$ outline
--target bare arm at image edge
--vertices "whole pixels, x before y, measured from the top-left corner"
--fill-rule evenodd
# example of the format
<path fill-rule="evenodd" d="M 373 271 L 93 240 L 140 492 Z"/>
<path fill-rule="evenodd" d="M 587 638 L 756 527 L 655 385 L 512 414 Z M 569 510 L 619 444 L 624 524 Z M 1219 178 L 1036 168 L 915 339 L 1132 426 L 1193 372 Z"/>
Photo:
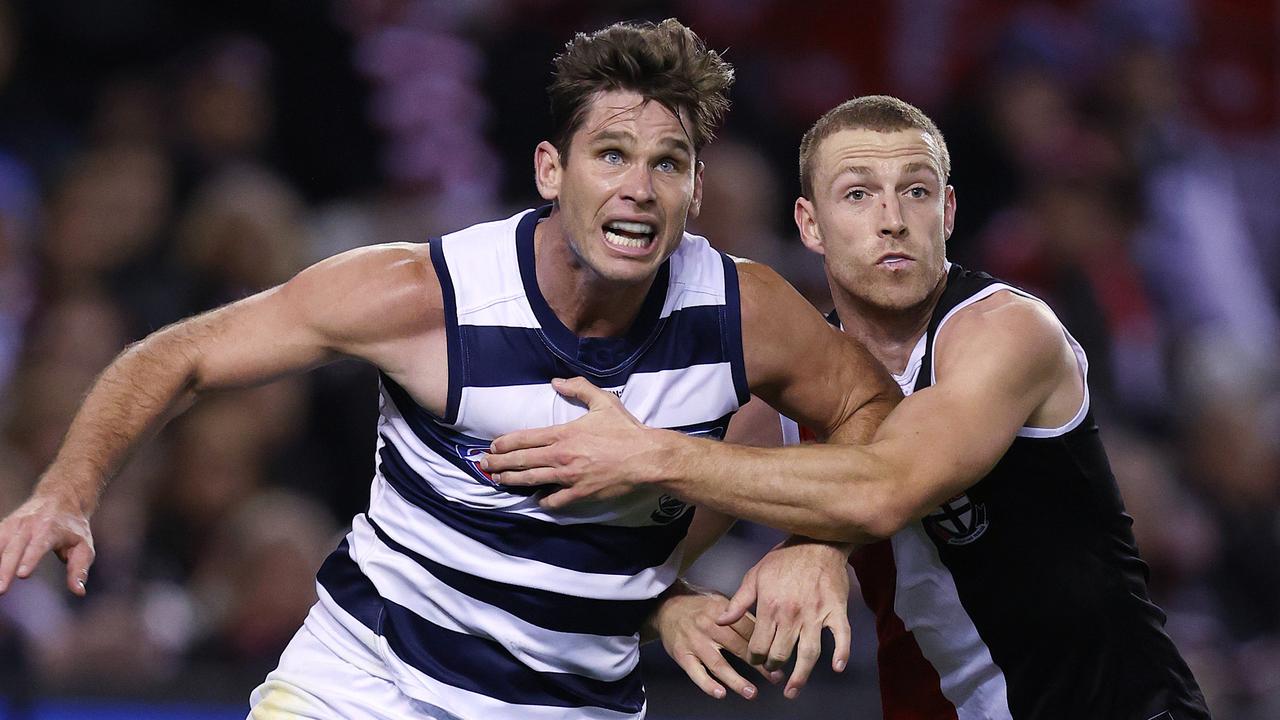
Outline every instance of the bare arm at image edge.
<path fill-rule="evenodd" d="M 315 367 L 343 356 L 362 357 L 397 375 L 405 345 L 423 342 L 443 325 L 439 284 L 424 254 L 408 246 L 383 246 L 352 251 L 317 264 L 283 285 L 165 328 L 126 348 L 99 376 L 75 417 L 52 464 L 41 477 L 29 499 L 0 523 L 0 593 L 7 589 L 14 577 L 27 578 L 43 555 L 52 550 L 67 563 L 67 584 L 71 591 L 82 596 L 94 554 L 89 522 L 103 490 L 137 446 L 210 390 L 250 386 Z"/>

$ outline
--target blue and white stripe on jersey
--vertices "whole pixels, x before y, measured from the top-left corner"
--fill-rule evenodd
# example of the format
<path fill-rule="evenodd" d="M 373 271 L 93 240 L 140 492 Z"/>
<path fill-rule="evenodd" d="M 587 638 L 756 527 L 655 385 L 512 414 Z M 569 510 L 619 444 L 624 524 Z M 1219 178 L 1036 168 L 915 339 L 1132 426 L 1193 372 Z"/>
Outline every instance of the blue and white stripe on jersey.
<path fill-rule="evenodd" d="M 548 208 L 462 230 L 431 242 L 431 254 L 445 297 L 450 380 L 444 418 L 426 411 L 389 377 L 383 377 L 376 465 L 369 510 L 355 518 L 352 530 L 318 573 L 320 606 L 307 622 L 324 626 L 316 634 L 359 638 L 383 657 L 392 680 L 408 695 L 467 719 L 501 717 L 607 720 L 643 717 L 646 705 L 638 667 L 638 631 L 658 595 L 674 581 L 693 510 L 677 500 L 646 489 L 614 501 L 585 503 L 555 513 L 539 508 L 540 488 L 513 492 L 494 484 L 475 464 L 493 438 L 511 431 L 569 422 L 586 411 L 556 394 L 549 380 L 580 375 L 620 396 L 624 406 L 644 424 L 720 438 L 732 414 L 749 399 L 743 363 L 737 278 L 732 260 L 712 249 L 704 239 L 688 234 L 660 271 L 630 332 L 619 338 L 578 338 L 558 320 L 538 290 L 533 261 L 533 230 Z"/>

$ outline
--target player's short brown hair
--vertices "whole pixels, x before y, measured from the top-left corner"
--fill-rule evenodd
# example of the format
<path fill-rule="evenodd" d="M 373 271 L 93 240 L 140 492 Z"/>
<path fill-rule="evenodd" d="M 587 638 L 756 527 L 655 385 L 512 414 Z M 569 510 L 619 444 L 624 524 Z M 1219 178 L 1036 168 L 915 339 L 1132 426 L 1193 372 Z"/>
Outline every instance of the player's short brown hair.
<path fill-rule="evenodd" d="M 801 142 L 799 153 L 799 171 L 802 195 L 808 199 L 813 200 L 813 155 L 822 140 L 839 131 L 850 129 L 864 129 L 879 132 L 892 132 L 918 128 L 933 137 L 939 148 L 942 179 L 946 183 L 951 167 L 949 152 L 943 135 L 935 123 L 918 108 L 897 98 L 883 95 L 868 95 L 848 100 L 824 114 L 805 134 Z"/>
<path fill-rule="evenodd" d="M 714 51 L 707 48 L 694 32 L 675 19 L 667 19 L 660 23 L 644 22 L 617 23 L 590 34 L 578 33 L 553 60 L 554 78 L 548 89 L 553 127 L 552 142 L 566 159 L 572 135 L 583 123 L 591 100 L 599 92 L 627 90 L 662 104 L 684 122 L 681 111 L 687 114 L 689 126 L 685 128 L 697 152 L 714 137 L 715 130 L 729 106 L 727 94 L 734 78 L 733 68 Z"/>

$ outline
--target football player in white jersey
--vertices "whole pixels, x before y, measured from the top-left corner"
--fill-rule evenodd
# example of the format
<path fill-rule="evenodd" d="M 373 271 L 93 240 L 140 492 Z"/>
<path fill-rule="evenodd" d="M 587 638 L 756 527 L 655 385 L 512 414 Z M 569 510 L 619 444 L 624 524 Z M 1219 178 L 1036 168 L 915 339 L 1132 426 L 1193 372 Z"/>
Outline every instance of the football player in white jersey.
<path fill-rule="evenodd" d="M 17 578 L 27 578 L 50 551 L 66 562 L 66 585 L 76 595 L 85 595 L 95 551 L 89 522 L 105 486 L 142 442 L 208 392 L 263 383 L 344 357 L 369 361 L 422 408 L 438 418 L 447 415 L 451 369 L 447 301 L 427 244 L 390 244 L 357 249 L 315 264 L 281 286 L 164 328 L 128 348 L 104 371 L 85 399 L 50 467 L 42 474 L 29 499 L 0 521 L 0 594 Z M 537 190 L 552 208 L 534 232 L 536 284 L 559 322 L 580 338 L 623 337 L 633 325 L 661 268 L 683 240 L 686 221 L 700 209 L 703 168 L 698 156 L 725 109 L 733 70 L 684 26 L 670 20 L 655 24 L 622 24 L 575 38 L 557 66 L 557 78 L 578 78 L 551 86 L 556 136 L 537 145 L 533 158 Z M 747 263 L 736 270 L 740 306 L 742 359 L 749 391 L 836 442 L 866 442 L 901 395 L 884 369 L 860 344 L 833 330 L 786 282 L 766 267 Z M 375 653 L 361 660 L 369 670 L 349 678 L 353 665 L 306 634 L 304 625 L 255 711 L 275 717 L 454 717 L 455 710 L 426 707 L 401 694 Z M 725 693 L 704 671 L 704 664 L 744 696 L 754 694 L 751 685 L 721 664 L 717 646 L 685 644 L 683 635 L 672 640 L 686 670 L 711 694 Z M 811 637 L 827 624 L 840 633 L 845 617 L 816 611 L 784 621 L 793 637 Z M 667 610 L 676 616 L 693 607 L 723 607 L 725 599 L 673 593 Z M 703 543 L 725 524 L 710 513 L 698 512 L 690 545 Z M 791 524 L 798 532 L 829 536 L 825 523 L 805 521 L 797 511 Z M 806 584 L 792 583 L 778 593 L 808 594 Z M 797 552 L 829 553 L 831 548 L 815 543 Z M 743 647 L 726 636 L 724 643 L 745 654 Z"/>

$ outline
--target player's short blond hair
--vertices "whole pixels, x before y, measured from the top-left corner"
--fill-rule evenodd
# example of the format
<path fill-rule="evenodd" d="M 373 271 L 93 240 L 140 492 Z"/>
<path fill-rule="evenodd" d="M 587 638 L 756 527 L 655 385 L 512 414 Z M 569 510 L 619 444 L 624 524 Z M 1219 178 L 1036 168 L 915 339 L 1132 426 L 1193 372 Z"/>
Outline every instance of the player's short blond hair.
<path fill-rule="evenodd" d="M 821 141 L 839 131 L 851 129 L 864 129 L 879 132 L 892 132 L 911 129 L 919 129 L 929 134 L 936 142 L 939 149 L 942 178 L 944 183 L 949 176 L 951 167 L 949 152 L 943 135 L 935 123 L 918 108 L 898 98 L 884 95 L 868 95 L 848 100 L 824 114 L 805 134 L 801 142 L 799 153 L 799 171 L 802 195 L 808 199 L 813 200 L 813 156 Z"/>

